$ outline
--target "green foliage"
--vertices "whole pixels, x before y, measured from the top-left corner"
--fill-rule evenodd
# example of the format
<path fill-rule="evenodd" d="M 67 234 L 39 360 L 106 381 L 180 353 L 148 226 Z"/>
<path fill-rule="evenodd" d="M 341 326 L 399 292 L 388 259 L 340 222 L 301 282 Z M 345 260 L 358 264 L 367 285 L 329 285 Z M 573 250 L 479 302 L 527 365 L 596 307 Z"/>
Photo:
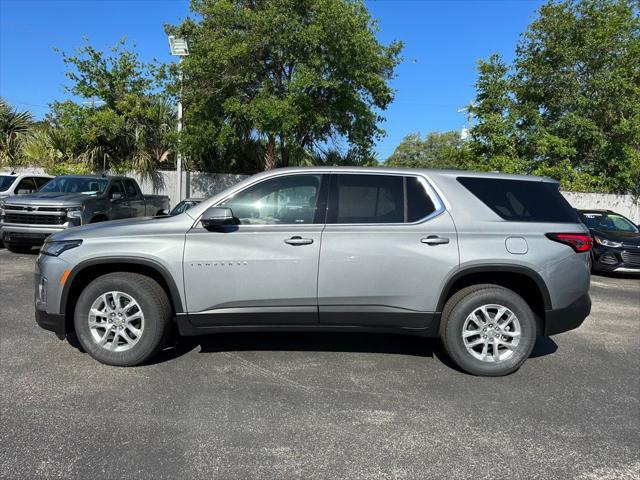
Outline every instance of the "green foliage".
<path fill-rule="evenodd" d="M 135 52 L 128 50 L 122 40 L 106 54 L 88 45 L 77 50 L 74 55 L 63 54 L 63 60 L 69 68 L 67 76 L 72 82 L 68 88 L 68 92 L 88 100 L 80 104 L 72 101 L 54 102 L 47 117 L 48 127 L 39 129 L 30 136 L 25 146 L 25 156 L 33 161 L 43 163 L 48 172 L 71 173 L 107 170 L 122 171 L 133 169 L 144 175 L 152 176 L 159 164 L 168 161 L 175 142 L 176 115 L 166 96 L 162 91 L 157 67 L 140 63 Z"/>
<path fill-rule="evenodd" d="M 475 112 L 477 123 L 472 131 L 472 149 L 478 157 L 475 168 L 547 175 L 558 179 L 566 189 L 640 194 L 640 19 L 637 0 L 566 0 L 558 2 L 551 1 L 540 8 L 539 16 L 528 28 L 518 46 L 513 64 L 507 65 L 495 55 L 480 63 Z"/>
<path fill-rule="evenodd" d="M 5 100 L 0 98 L 0 166 L 4 166 L 15 167 L 21 164 L 23 160 L 22 150 L 22 146 L 25 136 L 33 124 L 33 118 L 29 112 L 20 112 L 12 108 Z"/>
<path fill-rule="evenodd" d="M 167 26 L 168 32 L 188 38 L 191 54 L 182 62 L 185 112 L 185 130 L 181 140 L 184 150 L 196 167 L 221 171 L 252 172 L 259 169 L 314 163 L 326 144 L 336 139 L 347 139 L 350 158 L 368 158 L 375 140 L 384 134 L 379 127 L 380 113 L 392 102 L 393 92 L 388 84 L 399 61 L 401 43 L 394 42 L 387 46 L 380 44 L 375 37 L 377 26 L 361 0 L 192 0 L 191 7 L 196 19 L 187 19 L 181 26 Z M 178 94 L 180 86 L 176 84 L 173 91 Z"/>
<path fill-rule="evenodd" d="M 466 167 L 470 159 L 470 153 L 467 142 L 460 139 L 460 133 L 455 131 L 448 132 L 430 132 L 423 140 L 419 133 L 413 133 L 406 136 L 396 148 L 393 153 L 385 162 L 385 166 L 417 168 L 448 168 L 461 169 Z"/>

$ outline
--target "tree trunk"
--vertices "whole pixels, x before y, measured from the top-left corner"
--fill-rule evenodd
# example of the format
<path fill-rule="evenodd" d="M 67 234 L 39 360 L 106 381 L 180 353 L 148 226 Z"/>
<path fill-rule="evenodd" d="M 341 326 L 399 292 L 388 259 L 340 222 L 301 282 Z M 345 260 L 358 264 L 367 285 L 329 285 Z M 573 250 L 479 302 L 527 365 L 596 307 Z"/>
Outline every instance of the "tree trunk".
<path fill-rule="evenodd" d="M 265 166 L 265 171 L 270 170 L 276 168 L 277 164 L 277 159 L 276 144 L 275 137 L 270 135 L 268 138 L 264 160 Z"/>

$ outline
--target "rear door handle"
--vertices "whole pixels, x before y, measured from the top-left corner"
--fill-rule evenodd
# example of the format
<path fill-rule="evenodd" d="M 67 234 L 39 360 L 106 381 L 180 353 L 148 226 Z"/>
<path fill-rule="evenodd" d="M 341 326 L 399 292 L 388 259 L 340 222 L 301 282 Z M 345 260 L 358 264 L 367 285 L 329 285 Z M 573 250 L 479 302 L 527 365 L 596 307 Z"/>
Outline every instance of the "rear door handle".
<path fill-rule="evenodd" d="M 295 236 L 288 239 L 284 240 L 284 242 L 290 245 L 298 246 L 301 245 L 308 245 L 313 243 L 313 239 L 309 238 L 303 238 L 299 236 Z"/>
<path fill-rule="evenodd" d="M 450 242 L 449 238 L 441 237 L 440 237 L 436 235 L 431 235 L 429 236 L 421 239 L 421 242 L 425 244 L 432 245 L 436 245 L 447 244 Z"/>

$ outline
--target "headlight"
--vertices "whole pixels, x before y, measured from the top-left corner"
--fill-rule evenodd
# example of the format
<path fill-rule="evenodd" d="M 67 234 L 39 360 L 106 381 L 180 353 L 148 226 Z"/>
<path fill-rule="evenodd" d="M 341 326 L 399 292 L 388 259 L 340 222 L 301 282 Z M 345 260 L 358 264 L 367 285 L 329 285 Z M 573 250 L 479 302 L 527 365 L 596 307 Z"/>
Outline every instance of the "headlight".
<path fill-rule="evenodd" d="M 0 200 L 0 218 L 3 218 L 5 214 L 5 208 L 4 210 L 5 204 L 3 200 Z"/>
<path fill-rule="evenodd" d="M 67 241 L 57 241 L 45 242 L 42 247 L 40 251 L 42 254 L 56 257 L 65 251 L 79 246 L 82 244 L 82 240 L 69 240 Z"/>
<path fill-rule="evenodd" d="M 82 206 L 78 206 L 80 207 L 70 207 L 66 209 L 67 216 L 71 218 L 81 218 L 82 212 L 84 211 L 84 207 Z"/>
<path fill-rule="evenodd" d="M 618 247 L 622 247 L 622 242 L 616 242 L 596 236 L 595 235 L 594 239 L 596 243 L 604 246 L 617 248 Z"/>

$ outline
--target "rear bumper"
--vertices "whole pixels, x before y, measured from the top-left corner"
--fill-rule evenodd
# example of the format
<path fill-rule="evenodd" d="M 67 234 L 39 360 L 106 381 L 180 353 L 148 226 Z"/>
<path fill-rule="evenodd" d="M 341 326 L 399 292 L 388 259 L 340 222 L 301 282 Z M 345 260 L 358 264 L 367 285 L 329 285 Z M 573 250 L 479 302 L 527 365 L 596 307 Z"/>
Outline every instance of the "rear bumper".
<path fill-rule="evenodd" d="M 547 310 L 546 315 L 544 335 L 549 336 L 575 329 L 579 327 L 590 313 L 591 309 L 591 300 L 589 294 L 585 294 L 566 307 L 557 309 Z"/>

